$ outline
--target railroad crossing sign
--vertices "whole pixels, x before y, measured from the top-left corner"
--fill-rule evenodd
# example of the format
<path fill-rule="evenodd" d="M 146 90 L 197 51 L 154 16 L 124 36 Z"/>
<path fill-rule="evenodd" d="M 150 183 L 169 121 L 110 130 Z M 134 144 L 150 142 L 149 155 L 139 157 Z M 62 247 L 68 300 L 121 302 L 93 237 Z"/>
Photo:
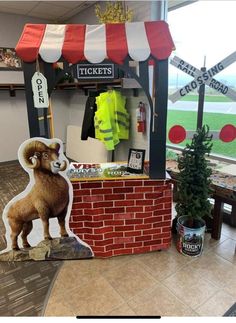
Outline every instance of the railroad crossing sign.
<path fill-rule="evenodd" d="M 173 57 L 170 62 L 171 64 L 187 74 L 193 76 L 194 80 L 190 82 L 182 88 L 169 96 L 169 98 L 173 103 L 193 90 L 197 88 L 201 85 L 205 84 L 212 88 L 218 92 L 226 96 L 235 101 L 236 101 L 236 92 L 224 84 L 213 78 L 217 74 L 236 61 L 236 52 L 234 52 L 208 70 L 203 72 L 180 58 L 176 56 Z"/>

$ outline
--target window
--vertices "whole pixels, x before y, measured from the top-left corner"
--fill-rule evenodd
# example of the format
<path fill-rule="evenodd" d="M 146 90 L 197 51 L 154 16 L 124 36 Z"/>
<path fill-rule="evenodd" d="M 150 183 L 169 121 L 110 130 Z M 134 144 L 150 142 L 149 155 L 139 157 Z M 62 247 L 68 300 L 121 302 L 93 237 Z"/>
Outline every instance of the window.
<path fill-rule="evenodd" d="M 236 1 L 198 1 L 191 4 L 169 12 L 168 17 L 168 21 L 170 29 L 176 48 L 174 54 L 186 62 L 199 69 L 205 66 L 207 71 L 208 70 L 236 51 L 235 41 L 233 36 L 236 29 L 236 22 L 235 18 L 236 6 Z M 219 89 L 217 91 L 206 85 L 203 118 L 203 124 L 208 124 L 211 130 L 220 131 L 224 125 L 229 124 L 236 126 L 236 53 L 234 63 L 223 69 L 219 64 L 217 73 L 214 76 L 215 87 Z M 174 125 L 180 124 L 187 130 L 195 130 L 197 125 L 197 118 L 198 100 L 199 96 L 197 87 L 191 92 L 187 93 L 185 86 L 194 80 L 193 76 L 188 75 L 179 69 L 170 64 L 169 73 L 169 96 L 182 88 L 182 98 L 178 99 L 175 103 L 168 101 L 168 131 Z M 219 140 L 214 140 L 212 153 L 221 155 L 232 158 L 236 158 L 236 140 L 226 143 Z M 233 89 L 235 97 L 234 101 L 224 94 L 227 88 Z M 218 81 L 224 85 L 220 90 Z M 178 145 L 185 146 L 185 140 Z"/>

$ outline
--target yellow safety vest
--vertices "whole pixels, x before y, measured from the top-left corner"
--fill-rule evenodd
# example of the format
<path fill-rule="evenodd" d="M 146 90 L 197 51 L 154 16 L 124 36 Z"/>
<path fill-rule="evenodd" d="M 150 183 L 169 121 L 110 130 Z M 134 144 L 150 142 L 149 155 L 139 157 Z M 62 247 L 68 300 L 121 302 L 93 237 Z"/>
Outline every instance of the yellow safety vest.
<path fill-rule="evenodd" d="M 115 146 L 120 142 L 120 139 L 129 139 L 129 115 L 125 108 L 125 99 L 118 91 L 113 90 L 101 94 L 96 98 L 97 110 L 95 114 L 95 137 L 104 143 L 107 150 L 114 150 Z"/>

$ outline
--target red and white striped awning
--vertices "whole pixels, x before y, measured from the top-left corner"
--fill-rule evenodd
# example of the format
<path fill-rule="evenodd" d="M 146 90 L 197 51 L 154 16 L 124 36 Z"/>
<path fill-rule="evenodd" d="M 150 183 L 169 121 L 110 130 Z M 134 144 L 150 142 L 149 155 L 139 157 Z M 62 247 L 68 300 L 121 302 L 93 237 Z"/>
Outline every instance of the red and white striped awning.
<path fill-rule="evenodd" d="M 79 24 L 61 25 L 29 24 L 25 25 L 22 35 L 16 47 L 17 54 L 24 62 L 34 62 L 39 54 L 44 62 L 52 63 L 57 62 L 62 55 L 67 62 L 74 64 L 82 60 L 86 60 L 92 63 L 99 63 L 107 58 L 121 65 L 128 53 L 132 59 L 136 61 L 143 61 L 149 58 L 150 55 L 160 60 L 168 58 L 174 48 L 174 44 L 169 31 L 168 24 L 164 21 L 152 21 L 150 22 L 118 23 L 114 24 L 87 25 Z"/>

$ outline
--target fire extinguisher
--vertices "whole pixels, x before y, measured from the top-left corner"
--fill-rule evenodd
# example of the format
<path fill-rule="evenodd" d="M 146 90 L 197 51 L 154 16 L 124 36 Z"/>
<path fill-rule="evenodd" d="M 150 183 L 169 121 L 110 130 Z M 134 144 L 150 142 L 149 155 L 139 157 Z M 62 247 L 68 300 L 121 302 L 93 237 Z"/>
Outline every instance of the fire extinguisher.
<path fill-rule="evenodd" d="M 138 108 L 136 110 L 137 126 L 137 132 L 145 133 L 146 129 L 146 113 L 145 104 L 143 102 L 139 102 Z"/>

